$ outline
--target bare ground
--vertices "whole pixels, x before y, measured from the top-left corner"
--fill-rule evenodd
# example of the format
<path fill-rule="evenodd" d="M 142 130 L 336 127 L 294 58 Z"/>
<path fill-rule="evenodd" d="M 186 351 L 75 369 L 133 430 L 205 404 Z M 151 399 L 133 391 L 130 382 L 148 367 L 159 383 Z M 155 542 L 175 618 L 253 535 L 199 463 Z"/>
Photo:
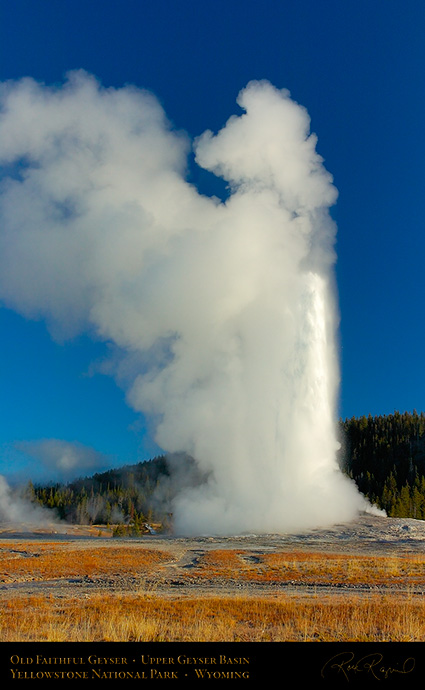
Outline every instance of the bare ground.
<path fill-rule="evenodd" d="M 108 550 L 119 547 L 134 555 L 138 551 L 161 552 L 162 561 L 137 571 L 120 568 L 115 561 L 113 567 L 81 576 L 61 576 L 48 579 L 35 574 L 31 568 L 21 568 L 19 577 L 0 571 L 0 597 L 5 598 L 21 595 L 52 595 L 56 597 L 89 597 L 97 593 L 120 594 L 153 593 L 158 596 L 231 596 L 235 595 L 264 596 L 282 593 L 293 596 L 329 595 L 345 593 L 369 595 L 378 593 L 387 594 L 408 592 L 410 596 L 425 596 L 425 574 L 413 582 L 399 580 L 378 585 L 361 581 L 356 583 L 328 581 L 292 580 L 278 577 L 273 580 L 250 579 L 236 567 L 222 575 L 219 570 L 211 573 L 201 565 L 208 553 L 222 551 L 237 553 L 241 564 L 257 564 L 265 554 L 282 554 L 296 552 L 362 557 L 367 556 L 399 557 L 425 555 L 425 521 L 361 515 L 356 521 L 297 534 L 246 535 L 223 537 L 202 536 L 189 538 L 154 535 L 125 539 L 113 539 L 107 528 L 63 525 L 47 525 L 36 527 L 30 525 L 5 523 L 0 525 L 0 556 L 18 558 L 24 563 L 25 559 L 37 556 L 37 548 L 43 545 L 72 559 L 77 559 L 90 550 L 105 549 L 104 564 L 108 565 Z"/>

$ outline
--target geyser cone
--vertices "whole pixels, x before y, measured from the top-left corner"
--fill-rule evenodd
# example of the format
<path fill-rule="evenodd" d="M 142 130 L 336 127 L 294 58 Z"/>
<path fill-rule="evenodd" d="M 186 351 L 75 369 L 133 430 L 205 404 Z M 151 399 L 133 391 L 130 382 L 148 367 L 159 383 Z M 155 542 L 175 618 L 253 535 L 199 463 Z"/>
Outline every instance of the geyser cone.
<path fill-rule="evenodd" d="M 230 191 L 227 201 L 202 196 L 184 177 L 188 147 L 186 137 L 172 131 L 154 96 L 132 88 L 103 90 L 89 74 L 73 73 L 63 88 L 51 90 L 28 79 L 4 86 L 0 131 L 0 156 L 14 171 L 1 185 L 0 295 L 6 305 L 30 317 L 44 317 L 55 337 L 65 338 L 85 329 L 115 345 L 114 371 L 127 384 L 129 404 L 154 420 L 158 444 L 167 452 L 185 452 L 194 457 L 207 481 L 195 488 L 183 488 L 173 506 L 177 532 L 232 533 L 243 531 L 289 531 L 353 518 L 365 505 L 364 499 L 337 468 L 334 408 L 338 377 L 334 347 L 335 307 L 332 293 L 335 227 L 327 210 L 336 200 L 336 190 L 315 149 L 317 139 L 309 133 L 309 119 L 305 110 L 267 82 L 253 82 L 238 96 L 243 115 L 232 117 L 215 137 L 208 131 L 195 142 L 196 163 L 228 181 Z"/>

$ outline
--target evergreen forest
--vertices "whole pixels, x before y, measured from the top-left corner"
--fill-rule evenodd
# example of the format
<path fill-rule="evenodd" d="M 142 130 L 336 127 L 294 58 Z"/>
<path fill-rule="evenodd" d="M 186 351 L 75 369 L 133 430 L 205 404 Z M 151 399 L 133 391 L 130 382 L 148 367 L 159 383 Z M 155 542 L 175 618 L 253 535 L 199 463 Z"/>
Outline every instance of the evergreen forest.
<path fill-rule="evenodd" d="M 113 526 L 115 536 L 133 535 L 137 536 L 150 531 L 153 524 L 156 531 L 169 531 L 172 527 L 171 505 L 173 496 L 184 485 L 201 482 L 205 479 L 197 474 L 195 461 L 186 456 L 179 458 L 179 470 L 175 471 L 176 461 L 163 455 L 151 460 L 111 470 L 65 484 L 27 485 L 26 495 L 32 502 L 51 509 L 58 518 L 74 524 L 104 524 Z M 354 417 L 339 421 L 339 438 L 341 445 L 338 460 L 343 471 L 354 480 L 362 493 L 391 517 L 408 517 L 425 520 L 425 413 L 395 412 L 391 415 Z"/>
<path fill-rule="evenodd" d="M 388 416 L 372 416 L 340 420 L 340 463 L 342 468 L 356 483 L 362 493 L 391 517 L 408 517 L 425 520 L 425 412 L 417 413 L 414 409 L 413 413 L 396 411 Z"/>

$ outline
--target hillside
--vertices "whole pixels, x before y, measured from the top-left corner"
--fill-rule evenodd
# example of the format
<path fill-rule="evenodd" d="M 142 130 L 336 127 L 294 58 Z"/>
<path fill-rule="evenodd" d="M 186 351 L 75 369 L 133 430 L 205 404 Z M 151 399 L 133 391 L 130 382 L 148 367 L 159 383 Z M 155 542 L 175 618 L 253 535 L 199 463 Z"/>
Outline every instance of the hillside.
<path fill-rule="evenodd" d="M 26 496 L 30 501 L 51 509 L 60 519 L 75 524 L 115 524 L 115 535 L 127 534 L 136 536 L 142 533 L 148 532 L 153 522 L 160 531 L 168 531 L 171 524 L 171 506 L 173 497 L 181 487 L 200 483 L 203 479 L 199 472 L 193 459 L 188 456 L 176 454 L 168 456 L 159 456 L 147 461 L 112 469 L 92 476 L 78 479 L 66 484 L 33 485 L 31 482 L 26 489 Z"/>
<path fill-rule="evenodd" d="M 394 414 L 383 416 L 352 418 L 340 423 L 340 438 L 342 446 L 340 456 L 341 465 L 346 473 L 353 478 L 362 493 L 393 517 L 410 517 L 425 520 L 425 412 L 401 413 L 395 410 Z"/>
<path fill-rule="evenodd" d="M 184 486 L 196 485 L 206 479 L 199 474 L 192 457 L 181 456 L 160 456 L 147 461 L 78 479 L 65 485 L 57 484 L 42 486 L 29 485 L 26 491 L 30 500 L 53 510 L 61 519 L 74 524 L 117 524 L 116 532 L 137 535 L 147 531 L 149 524 L 154 523 L 167 532 L 171 525 L 172 497 Z M 425 520 L 425 413 L 400 413 L 395 410 L 394 415 L 345 419 L 339 422 L 341 448 L 339 459 L 342 470 L 355 481 L 362 493 L 393 517 L 407 517 Z"/>

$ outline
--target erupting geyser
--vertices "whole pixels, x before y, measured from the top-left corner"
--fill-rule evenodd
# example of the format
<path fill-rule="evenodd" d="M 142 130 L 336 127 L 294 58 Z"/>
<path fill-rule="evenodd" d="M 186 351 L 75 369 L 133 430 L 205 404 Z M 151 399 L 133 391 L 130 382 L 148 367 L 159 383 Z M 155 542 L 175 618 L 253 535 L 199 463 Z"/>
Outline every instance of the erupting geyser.
<path fill-rule="evenodd" d="M 193 144 L 197 164 L 229 182 L 229 195 L 225 201 L 201 195 L 187 180 L 186 171 L 189 142 L 182 133 L 173 131 L 154 95 L 132 88 L 104 89 L 89 75 L 82 71 L 71 73 L 62 88 L 50 89 L 29 79 L 1 86 L 0 159 L 6 170 L 1 185 L 0 296 L 4 304 L 28 317 L 44 317 L 54 337 L 65 338 L 86 330 L 116 346 L 110 369 L 128 385 L 128 402 L 153 420 L 157 442 L 165 451 L 189 453 L 209 478 L 202 486 L 182 489 L 173 507 L 177 533 L 220 533 L 292 531 L 354 518 L 368 504 L 338 468 L 334 408 L 339 379 L 335 349 L 336 315 L 333 272 L 335 227 L 327 211 L 338 195 L 317 151 L 306 110 L 267 82 L 251 82 L 238 96 L 242 114 L 232 117 L 216 136 L 207 131 Z"/>

